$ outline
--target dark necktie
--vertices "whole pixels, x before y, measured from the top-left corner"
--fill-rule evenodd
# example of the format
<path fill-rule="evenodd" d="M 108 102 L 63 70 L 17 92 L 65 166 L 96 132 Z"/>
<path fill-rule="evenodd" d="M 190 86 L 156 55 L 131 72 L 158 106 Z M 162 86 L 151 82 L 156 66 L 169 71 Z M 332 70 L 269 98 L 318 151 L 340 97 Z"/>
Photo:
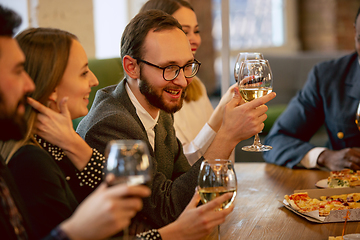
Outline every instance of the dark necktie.
<path fill-rule="evenodd" d="M 23 221 L 22 217 L 17 208 L 10 193 L 9 189 L 6 184 L 3 178 L 1 176 L 0 179 L 0 201 L 1 205 L 5 211 L 9 218 L 9 220 L 14 229 L 15 235 L 16 235 L 18 240 L 28 239 L 25 229 L 23 225 Z"/>
<path fill-rule="evenodd" d="M 154 131 L 155 136 L 154 137 L 154 148 L 153 146 L 154 150 L 154 153 L 156 153 L 157 138 L 157 128 L 158 124 L 156 124 L 153 129 Z"/>

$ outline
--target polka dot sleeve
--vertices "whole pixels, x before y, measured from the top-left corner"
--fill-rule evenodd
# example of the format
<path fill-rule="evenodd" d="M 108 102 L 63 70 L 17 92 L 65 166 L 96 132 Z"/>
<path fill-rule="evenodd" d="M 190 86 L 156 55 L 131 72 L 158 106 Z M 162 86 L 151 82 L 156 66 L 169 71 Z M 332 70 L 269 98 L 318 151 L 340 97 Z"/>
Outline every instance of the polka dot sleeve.
<path fill-rule="evenodd" d="M 102 181 L 104 174 L 103 170 L 105 162 L 105 157 L 99 152 L 94 148 L 93 151 L 92 155 L 88 163 L 85 168 L 81 172 L 77 172 L 76 174 L 80 182 L 80 186 L 82 186 L 86 185 L 92 188 L 94 188 L 98 186 Z"/>
<path fill-rule="evenodd" d="M 157 229 L 151 229 L 153 230 L 149 230 L 149 231 L 138 234 L 137 235 L 138 238 L 146 240 L 162 240 L 161 236 Z"/>

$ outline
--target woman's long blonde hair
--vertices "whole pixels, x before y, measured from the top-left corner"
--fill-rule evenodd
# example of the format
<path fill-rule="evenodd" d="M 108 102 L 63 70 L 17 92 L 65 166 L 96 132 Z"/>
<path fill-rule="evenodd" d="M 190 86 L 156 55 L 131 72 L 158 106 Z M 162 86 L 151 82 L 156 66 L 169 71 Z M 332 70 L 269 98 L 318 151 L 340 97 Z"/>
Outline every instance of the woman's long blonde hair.
<path fill-rule="evenodd" d="M 144 4 L 140 10 L 140 12 L 142 12 L 153 9 L 161 10 L 171 15 L 175 12 L 182 7 L 185 7 L 193 11 L 195 11 L 194 10 L 190 3 L 185 0 L 149 0 Z M 192 82 L 188 85 L 186 92 L 185 101 L 189 102 L 198 100 L 204 93 L 201 80 L 198 77 L 194 77 Z"/>
<path fill-rule="evenodd" d="M 44 105 L 46 105 L 51 94 L 60 82 L 65 71 L 68 61 L 71 47 L 73 40 L 77 40 L 76 36 L 68 32 L 62 30 L 50 28 L 31 28 L 22 32 L 15 37 L 26 58 L 24 69 L 34 81 L 36 87 L 34 92 L 30 96 Z M 22 146 L 28 144 L 33 144 L 38 145 L 33 135 L 33 129 L 37 113 L 28 105 L 25 112 L 25 117 L 28 129 L 24 139 L 15 143 L 5 161 L 8 162 L 15 152 Z"/>

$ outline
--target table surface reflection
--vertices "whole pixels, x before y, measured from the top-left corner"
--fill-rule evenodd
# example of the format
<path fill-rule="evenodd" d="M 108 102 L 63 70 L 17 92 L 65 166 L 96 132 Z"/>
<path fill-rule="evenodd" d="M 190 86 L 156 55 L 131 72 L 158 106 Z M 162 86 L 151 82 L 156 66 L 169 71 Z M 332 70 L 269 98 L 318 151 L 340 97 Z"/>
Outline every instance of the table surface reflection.
<path fill-rule="evenodd" d="M 227 217 L 226 222 L 221 225 L 221 240 L 247 239 L 281 239 L 288 240 L 322 239 L 327 240 L 329 236 L 341 236 L 344 223 L 332 223 L 320 224 L 310 222 L 286 209 L 281 203 L 285 194 L 291 194 L 298 189 L 314 189 L 317 181 L 328 177 L 329 172 L 317 170 L 296 169 L 296 170 L 265 163 L 235 163 L 235 169 L 237 174 L 238 186 L 238 194 L 235 200 L 235 207 L 233 212 Z M 348 222 L 346 226 L 346 233 L 360 233 L 360 227 L 359 222 Z M 215 229 L 212 234 L 204 238 L 204 240 L 217 239 L 217 230 Z"/>

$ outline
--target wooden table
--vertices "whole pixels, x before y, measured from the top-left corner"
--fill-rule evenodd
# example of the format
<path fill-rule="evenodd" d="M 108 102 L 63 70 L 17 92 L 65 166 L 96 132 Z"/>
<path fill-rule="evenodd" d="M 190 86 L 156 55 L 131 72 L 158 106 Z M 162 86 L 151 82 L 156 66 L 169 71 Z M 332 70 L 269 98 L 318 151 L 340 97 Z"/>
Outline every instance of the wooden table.
<path fill-rule="evenodd" d="M 327 240 L 329 236 L 341 236 L 344 223 L 329 223 L 323 224 L 313 223 L 299 216 L 285 208 L 280 201 L 282 201 L 285 194 L 291 194 L 298 189 L 310 189 L 314 188 L 317 181 L 328 177 L 329 172 L 317 170 L 303 170 L 305 169 L 294 170 L 266 163 L 236 163 L 235 166 L 238 182 L 238 194 L 236 198 L 234 211 L 228 216 L 226 222 L 221 225 L 221 239 L 224 240 L 247 239 L 245 240 L 254 239 L 258 240 L 266 239 L 303 240 L 312 239 Z M 346 226 L 346 233 L 360 233 L 360 226 L 359 222 L 348 222 Z M 207 236 L 204 240 L 217 239 L 217 229 L 215 229 L 211 235 Z"/>

